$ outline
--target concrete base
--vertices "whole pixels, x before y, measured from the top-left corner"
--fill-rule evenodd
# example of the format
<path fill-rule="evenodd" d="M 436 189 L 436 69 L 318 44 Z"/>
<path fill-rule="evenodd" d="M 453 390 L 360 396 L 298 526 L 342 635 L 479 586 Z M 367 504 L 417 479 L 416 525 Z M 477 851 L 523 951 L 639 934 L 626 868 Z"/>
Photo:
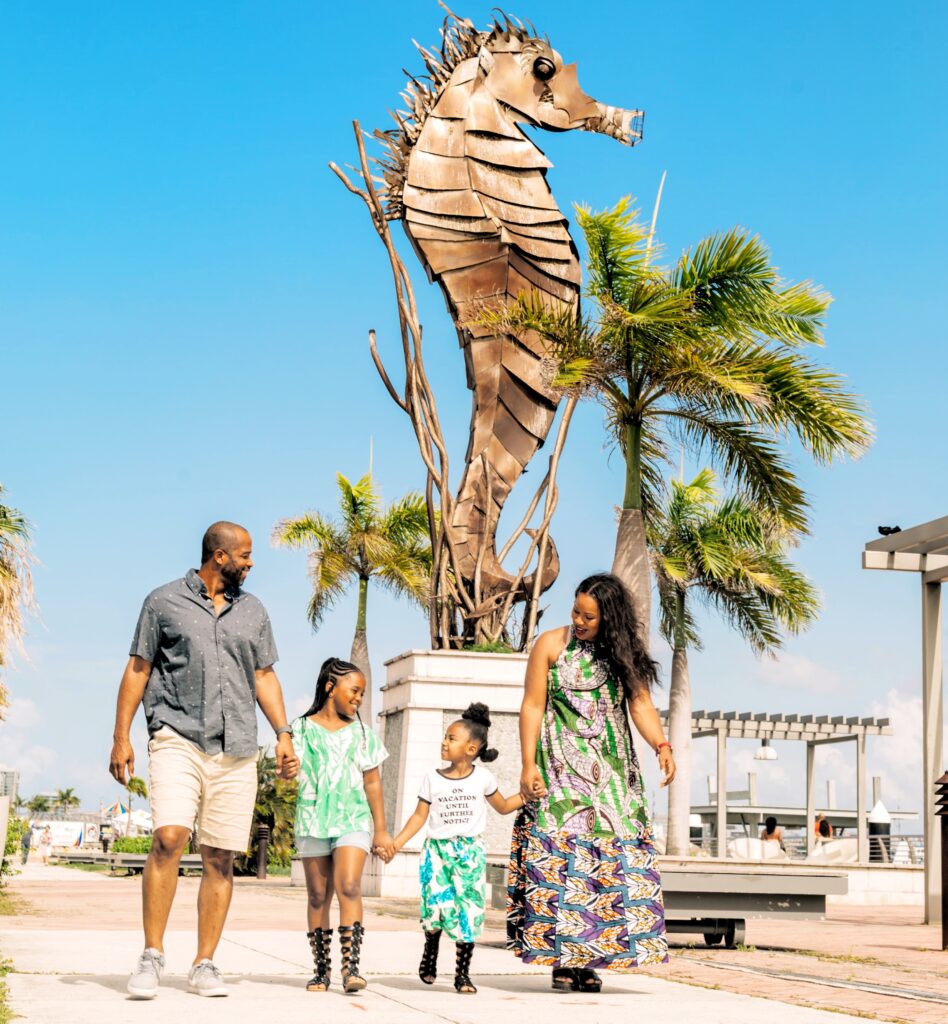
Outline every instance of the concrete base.
<path fill-rule="evenodd" d="M 382 688 L 381 736 L 391 755 L 383 768 L 383 785 L 388 827 L 394 836 L 415 809 L 420 785 L 425 773 L 442 766 L 439 746 L 446 729 L 471 702 L 484 702 L 490 709 L 492 721 L 489 742 L 501 755 L 489 766 L 506 796 L 519 788 L 520 764 L 518 723 L 527 655 L 411 650 L 386 662 L 386 682 Z M 490 812 L 484 838 L 488 854 L 507 854 L 512 820 Z M 380 877 L 404 877 L 409 870 L 407 860 L 387 866 L 376 865 Z M 405 854 L 419 852 L 424 837 L 421 833 L 406 846 Z"/>

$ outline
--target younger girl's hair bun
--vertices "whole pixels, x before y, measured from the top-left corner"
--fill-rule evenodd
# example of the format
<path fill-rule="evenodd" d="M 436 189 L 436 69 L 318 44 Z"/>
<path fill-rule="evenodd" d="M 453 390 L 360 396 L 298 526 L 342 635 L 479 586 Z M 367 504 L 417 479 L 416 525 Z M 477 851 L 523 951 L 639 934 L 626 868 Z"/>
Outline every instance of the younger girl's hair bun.
<path fill-rule="evenodd" d="M 478 756 L 484 762 L 492 762 L 498 758 L 499 752 L 493 748 L 482 748 Z"/>
<path fill-rule="evenodd" d="M 462 720 L 469 721 L 484 726 L 484 728 L 490 728 L 491 722 L 488 706 L 483 703 L 477 702 L 469 705 L 462 715 Z"/>

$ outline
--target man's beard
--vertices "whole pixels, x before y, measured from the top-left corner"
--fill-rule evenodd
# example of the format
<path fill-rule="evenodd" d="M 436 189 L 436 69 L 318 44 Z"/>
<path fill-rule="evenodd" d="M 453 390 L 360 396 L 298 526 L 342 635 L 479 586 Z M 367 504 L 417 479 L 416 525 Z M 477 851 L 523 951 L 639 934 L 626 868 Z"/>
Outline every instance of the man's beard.
<path fill-rule="evenodd" d="M 244 571 L 233 565 L 226 565 L 221 570 L 221 575 L 230 589 L 236 590 L 240 588 L 243 579 L 245 575 Z"/>

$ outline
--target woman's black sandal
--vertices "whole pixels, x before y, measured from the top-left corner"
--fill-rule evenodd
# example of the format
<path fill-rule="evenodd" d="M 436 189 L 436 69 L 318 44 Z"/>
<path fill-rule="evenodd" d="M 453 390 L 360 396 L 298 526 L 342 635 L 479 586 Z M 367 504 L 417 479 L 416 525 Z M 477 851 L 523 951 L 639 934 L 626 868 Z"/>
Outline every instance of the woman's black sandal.
<path fill-rule="evenodd" d="M 307 991 L 316 992 L 323 992 L 329 990 L 331 978 L 331 943 L 333 930 L 319 928 L 307 933 L 314 960 L 315 972 L 313 977 L 307 984 Z"/>
<path fill-rule="evenodd" d="M 458 942 L 457 947 L 456 970 L 454 985 L 457 992 L 461 994 L 474 994 L 478 991 L 473 984 L 469 975 L 470 966 L 474 947 L 474 943 L 464 943 Z"/>
<path fill-rule="evenodd" d="M 602 979 L 595 970 L 584 968 L 576 970 L 576 990 L 589 993 L 597 993 L 601 991 L 602 987 Z"/>
<path fill-rule="evenodd" d="M 358 992 L 366 988 L 367 982 L 359 972 L 359 963 L 361 952 L 361 944 L 364 932 L 361 922 L 355 922 L 350 926 L 340 925 L 338 929 L 340 938 L 342 960 L 341 967 L 344 991 L 349 994 Z"/>
<path fill-rule="evenodd" d="M 561 992 L 576 991 L 578 987 L 578 982 L 577 971 L 572 968 L 554 968 L 552 974 L 552 990 Z"/>
<path fill-rule="evenodd" d="M 418 971 L 420 979 L 425 985 L 433 985 L 437 977 L 437 964 L 441 934 L 440 930 L 425 931 L 425 944 L 423 954 Z"/>

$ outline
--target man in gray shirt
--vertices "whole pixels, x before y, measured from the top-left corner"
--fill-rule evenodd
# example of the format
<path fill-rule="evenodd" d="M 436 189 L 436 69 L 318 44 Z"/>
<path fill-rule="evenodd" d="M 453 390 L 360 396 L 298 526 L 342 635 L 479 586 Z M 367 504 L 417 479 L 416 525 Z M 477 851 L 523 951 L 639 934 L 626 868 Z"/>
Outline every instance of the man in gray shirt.
<path fill-rule="evenodd" d="M 190 990 L 204 996 L 227 996 L 227 989 L 213 961 L 233 891 L 233 854 L 247 849 L 257 787 L 257 703 L 276 732 L 276 772 L 291 779 L 300 765 L 293 749 L 280 683 L 273 668 L 277 654 L 268 615 L 260 601 L 240 588 L 253 564 L 251 537 L 244 528 L 229 522 L 214 523 L 203 538 L 201 568 L 152 592 L 143 604 L 119 691 L 109 772 L 122 784 L 134 773 L 135 757 L 130 741 L 130 726 L 140 703 L 144 706 L 149 735 L 149 784 L 153 823 L 153 843 L 143 874 L 143 919 L 146 947 L 128 984 L 128 992 L 139 999 L 155 997 L 164 965 L 163 938 L 175 892 L 180 858 L 195 823 L 203 868 L 198 903 L 198 950 L 188 978 Z"/>

